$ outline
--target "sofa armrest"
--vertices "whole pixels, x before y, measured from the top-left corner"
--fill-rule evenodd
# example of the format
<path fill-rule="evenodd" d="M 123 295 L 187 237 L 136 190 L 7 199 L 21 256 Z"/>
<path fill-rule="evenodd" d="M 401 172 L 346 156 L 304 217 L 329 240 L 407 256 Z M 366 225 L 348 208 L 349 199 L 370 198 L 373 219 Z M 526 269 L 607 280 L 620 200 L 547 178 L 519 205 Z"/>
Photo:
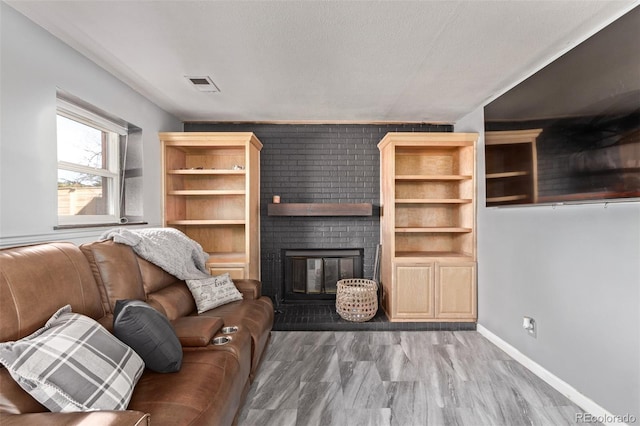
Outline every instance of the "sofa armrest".
<path fill-rule="evenodd" d="M 224 323 L 222 318 L 214 317 L 189 316 L 178 318 L 172 322 L 173 327 L 180 342 L 183 347 L 199 347 L 209 345 L 214 335 L 220 331 Z"/>
<path fill-rule="evenodd" d="M 249 299 L 253 300 L 261 298 L 261 282 L 257 280 L 251 279 L 235 279 L 233 281 L 238 290 L 243 294 L 243 299 Z"/>
<path fill-rule="evenodd" d="M 129 426 L 146 426 L 150 425 L 150 418 L 149 414 L 131 410 L 124 411 L 104 411 L 82 412 L 58 413 L 47 412 L 23 414 L 8 414 L 4 413 L 0 414 L 0 422 L 3 426 L 24 425 L 73 426 L 78 425 L 117 426 L 124 425 Z"/>

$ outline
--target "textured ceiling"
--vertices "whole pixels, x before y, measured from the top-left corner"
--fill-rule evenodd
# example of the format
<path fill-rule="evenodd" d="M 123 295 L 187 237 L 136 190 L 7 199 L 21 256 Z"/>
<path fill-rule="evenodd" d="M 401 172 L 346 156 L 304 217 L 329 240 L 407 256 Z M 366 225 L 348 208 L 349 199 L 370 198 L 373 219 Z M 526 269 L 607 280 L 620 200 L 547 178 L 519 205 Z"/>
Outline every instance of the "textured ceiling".
<path fill-rule="evenodd" d="M 283 1 L 20 1 L 5 2 L 90 58 L 167 111 L 186 121 L 390 121 L 453 122 L 490 100 L 638 4 L 637 0 L 631 1 Z M 184 76 L 209 75 L 220 89 L 219 93 L 201 93 L 192 87 Z"/>

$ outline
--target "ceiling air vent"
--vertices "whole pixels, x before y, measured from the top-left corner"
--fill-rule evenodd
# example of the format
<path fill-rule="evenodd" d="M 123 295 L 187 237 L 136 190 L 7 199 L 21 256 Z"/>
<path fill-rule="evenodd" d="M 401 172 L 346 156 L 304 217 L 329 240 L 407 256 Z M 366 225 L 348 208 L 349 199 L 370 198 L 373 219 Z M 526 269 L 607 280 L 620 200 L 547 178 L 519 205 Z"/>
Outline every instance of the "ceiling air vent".
<path fill-rule="evenodd" d="M 219 88 L 215 84 L 210 77 L 206 76 L 186 76 L 186 77 L 196 89 L 202 92 L 220 92 Z"/>

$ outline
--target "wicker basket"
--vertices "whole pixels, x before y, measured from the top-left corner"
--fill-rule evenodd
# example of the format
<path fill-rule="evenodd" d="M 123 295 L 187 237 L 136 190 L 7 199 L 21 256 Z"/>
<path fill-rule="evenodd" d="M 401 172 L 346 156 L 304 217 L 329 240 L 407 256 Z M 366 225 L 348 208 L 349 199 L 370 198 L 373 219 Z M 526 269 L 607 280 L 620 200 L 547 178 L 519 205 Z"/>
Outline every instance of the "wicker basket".
<path fill-rule="evenodd" d="M 369 320 L 375 316 L 378 308 L 377 289 L 377 285 L 375 281 L 366 279 L 356 278 L 354 279 L 344 279 L 337 282 L 336 309 L 339 315 L 346 320 L 356 322 L 364 322 Z"/>

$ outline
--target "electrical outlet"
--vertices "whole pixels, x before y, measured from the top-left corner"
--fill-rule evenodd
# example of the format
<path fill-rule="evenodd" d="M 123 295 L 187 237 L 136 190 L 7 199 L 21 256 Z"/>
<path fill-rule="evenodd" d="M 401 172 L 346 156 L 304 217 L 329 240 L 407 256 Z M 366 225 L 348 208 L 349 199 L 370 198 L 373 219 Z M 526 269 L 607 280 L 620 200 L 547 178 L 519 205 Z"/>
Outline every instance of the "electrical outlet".
<path fill-rule="evenodd" d="M 524 318 L 523 316 L 523 327 L 527 332 L 530 336 L 536 337 L 537 335 L 537 326 L 536 322 L 533 318 L 525 316 Z"/>

